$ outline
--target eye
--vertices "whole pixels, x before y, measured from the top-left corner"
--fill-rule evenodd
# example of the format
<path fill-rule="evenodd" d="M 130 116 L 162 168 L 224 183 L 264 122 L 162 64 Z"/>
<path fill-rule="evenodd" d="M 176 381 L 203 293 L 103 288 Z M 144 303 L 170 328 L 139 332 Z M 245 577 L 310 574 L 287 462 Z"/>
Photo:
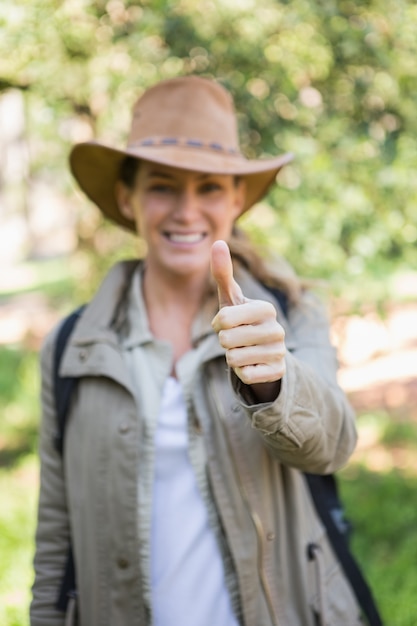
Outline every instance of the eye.
<path fill-rule="evenodd" d="M 161 182 L 156 182 L 152 184 L 148 187 L 151 192 L 162 194 L 167 194 L 172 193 L 175 191 L 173 186 L 167 183 Z"/>
<path fill-rule="evenodd" d="M 200 186 L 200 192 L 206 194 L 206 193 L 210 193 L 221 190 L 222 186 L 219 182 L 215 181 L 207 181 Z"/>

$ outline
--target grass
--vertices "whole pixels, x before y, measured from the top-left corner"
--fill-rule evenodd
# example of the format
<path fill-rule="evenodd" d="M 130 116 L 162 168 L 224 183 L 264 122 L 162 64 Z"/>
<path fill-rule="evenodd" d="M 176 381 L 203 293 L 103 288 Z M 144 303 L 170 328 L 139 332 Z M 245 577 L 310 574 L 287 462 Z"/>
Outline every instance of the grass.
<path fill-rule="evenodd" d="M 352 548 L 371 586 L 385 622 L 389 626 L 415 626 L 417 613 L 417 596 L 415 592 L 417 585 L 417 509 L 416 504 L 417 476 L 409 476 L 395 469 L 385 473 L 371 471 L 360 465 L 351 464 L 340 475 L 341 494 L 346 507 L 347 515 L 353 522 L 354 530 L 352 541 Z"/>
<path fill-rule="evenodd" d="M 36 453 L 38 422 L 38 395 L 39 381 L 37 365 L 37 356 L 32 352 L 24 352 L 16 348 L 0 348 L 0 410 L 2 417 L 0 425 L 0 554 L 2 554 L 0 572 L 0 624 L 7 626 L 26 626 L 28 622 L 28 609 L 32 579 L 33 538 L 35 529 L 36 509 L 38 489 L 38 461 Z"/>
<path fill-rule="evenodd" d="M 0 550 L 2 557 L 2 566 L 0 570 L 0 624 L 7 626 L 26 626 L 28 622 L 28 608 L 30 600 L 30 589 L 33 581 L 32 564 L 34 544 L 33 539 L 35 528 L 36 509 L 38 485 L 38 462 L 34 454 L 24 456 L 12 469 L 2 468 L 0 472 Z"/>

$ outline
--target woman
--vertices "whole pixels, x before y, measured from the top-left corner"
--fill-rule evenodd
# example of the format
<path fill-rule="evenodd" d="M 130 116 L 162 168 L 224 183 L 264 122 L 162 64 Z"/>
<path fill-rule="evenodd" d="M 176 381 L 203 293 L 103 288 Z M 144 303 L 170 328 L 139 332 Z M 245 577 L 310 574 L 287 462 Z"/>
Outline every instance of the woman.
<path fill-rule="evenodd" d="M 55 412 L 52 388 L 52 359 L 56 330 L 47 339 L 42 353 L 43 417 L 41 432 L 41 482 L 31 626 L 59 626 L 66 617 L 55 608 L 71 535 L 78 588 L 78 623 L 84 626 L 106 625 L 209 626 L 313 626 L 317 624 L 352 626 L 360 623 L 359 608 L 335 558 L 313 506 L 302 472 L 329 473 L 344 465 L 355 447 L 354 415 L 336 381 L 336 360 L 329 342 L 327 322 L 315 298 L 278 269 L 272 270 L 255 254 L 234 224 L 239 216 L 263 196 L 291 155 L 250 162 L 240 155 L 235 114 L 230 96 L 217 82 L 195 76 L 162 81 L 144 93 L 134 108 L 131 134 L 125 151 L 90 142 L 75 146 L 70 157 L 72 172 L 83 190 L 109 218 L 138 233 L 148 245 L 145 259 L 115 265 L 80 319 L 67 346 L 60 374 L 79 378 L 66 431 L 63 459 L 54 447 Z M 285 291 L 289 310 L 281 308 L 270 287 Z"/>

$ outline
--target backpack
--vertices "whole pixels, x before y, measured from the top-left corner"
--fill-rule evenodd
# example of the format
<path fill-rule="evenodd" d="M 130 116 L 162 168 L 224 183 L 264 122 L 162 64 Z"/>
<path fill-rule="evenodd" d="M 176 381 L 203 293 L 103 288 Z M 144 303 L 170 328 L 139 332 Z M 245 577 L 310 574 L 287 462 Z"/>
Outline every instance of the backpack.
<path fill-rule="evenodd" d="M 317 513 L 327 531 L 328 538 L 355 595 L 359 605 L 367 619 L 369 626 L 384 626 L 370 589 L 358 565 L 349 548 L 349 539 L 352 525 L 345 519 L 344 509 L 339 496 L 336 476 L 334 474 L 320 475 L 303 473 Z M 70 406 L 72 394 L 78 382 L 77 378 L 59 376 L 59 366 L 67 343 L 75 326 L 85 307 L 83 306 L 74 311 L 63 320 L 57 334 L 54 352 L 53 374 L 54 396 L 56 408 L 57 429 L 54 442 L 56 448 L 62 456 L 63 452 L 66 421 Z M 72 548 L 70 543 L 64 572 L 56 605 L 57 609 L 65 613 L 70 598 L 76 597 L 76 574 Z M 268 288 L 277 300 L 285 316 L 287 316 L 288 302 L 286 295 L 278 289 Z M 309 560 L 314 560 L 316 546 L 312 543 L 307 547 Z"/>

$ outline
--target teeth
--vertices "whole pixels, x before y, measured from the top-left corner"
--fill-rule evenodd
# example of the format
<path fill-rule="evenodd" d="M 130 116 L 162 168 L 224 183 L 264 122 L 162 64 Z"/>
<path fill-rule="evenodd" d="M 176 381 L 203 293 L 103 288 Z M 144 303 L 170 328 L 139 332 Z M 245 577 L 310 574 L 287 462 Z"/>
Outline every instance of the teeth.
<path fill-rule="evenodd" d="M 168 236 L 171 241 L 178 243 L 195 243 L 200 241 L 203 239 L 203 235 L 199 233 L 187 234 L 169 233 Z"/>

